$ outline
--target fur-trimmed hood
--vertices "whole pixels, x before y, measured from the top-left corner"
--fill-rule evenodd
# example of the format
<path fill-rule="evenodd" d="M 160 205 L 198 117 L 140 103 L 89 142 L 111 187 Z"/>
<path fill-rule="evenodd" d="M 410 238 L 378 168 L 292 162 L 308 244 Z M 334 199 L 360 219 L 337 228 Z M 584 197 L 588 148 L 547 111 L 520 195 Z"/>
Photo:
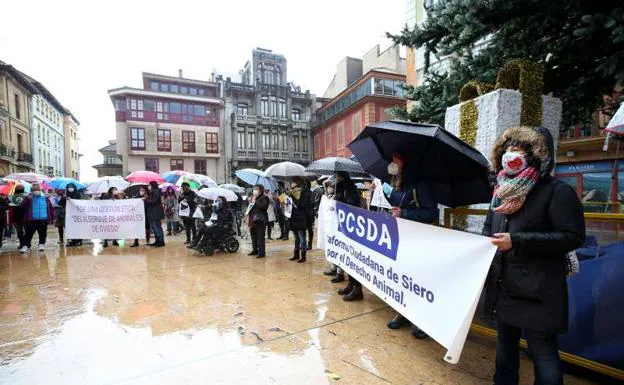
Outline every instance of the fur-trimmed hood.
<path fill-rule="evenodd" d="M 510 143 L 525 148 L 529 148 L 529 155 L 539 163 L 539 169 L 542 175 L 549 174 L 554 167 L 554 143 L 553 138 L 549 130 L 544 127 L 528 127 L 524 126 L 520 127 L 509 128 L 498 138 L 493 147 L 491 155 L 491 161 L 493 169 L 497 174 L 502 168 L 501 159 Z"/>

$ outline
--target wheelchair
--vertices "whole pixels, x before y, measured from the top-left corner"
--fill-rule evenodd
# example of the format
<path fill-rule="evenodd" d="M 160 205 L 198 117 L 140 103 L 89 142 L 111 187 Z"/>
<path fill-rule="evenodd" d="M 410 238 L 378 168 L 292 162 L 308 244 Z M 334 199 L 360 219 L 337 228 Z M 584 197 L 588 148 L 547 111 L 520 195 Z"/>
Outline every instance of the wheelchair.
<path fill-rule="evenodd" d="M 214 255 L 214 250 L 220 250 L 229 253 L 236 253 L 240 247 L 240 243 L 236 237 L 237 234 L 234 217 L 231 212 L 226 227 L 218 229 L 218 234 L 211 236 L 207 240 L 202 239 L 199 244 L 197 250 L 201 253 L 208 256 Z M 205 237 L 209 235 L 204 235 Z"/>

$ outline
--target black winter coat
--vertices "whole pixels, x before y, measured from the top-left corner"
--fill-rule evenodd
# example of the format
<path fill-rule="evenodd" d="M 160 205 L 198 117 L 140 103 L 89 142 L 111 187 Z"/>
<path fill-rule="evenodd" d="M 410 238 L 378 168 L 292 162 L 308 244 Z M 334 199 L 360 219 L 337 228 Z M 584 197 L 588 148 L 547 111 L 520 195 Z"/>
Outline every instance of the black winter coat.
<path fill-rule="evenodd" d="M 352 206 L 359 207 L 360 205 L 360 199 L 357 188 L 354 182 L 350 180 L 345 180 L 336 183 L 335 190 L 334 199 L 341 202 L 348 204 Z"/>
<path fill-rule="evenodd" d="M 146 209 L 146 216 L 148 220 L 153 221 L 159 221 L 164 219 L 165 215 L 162 203 L 161 194 L 160 189 L 155 189 L 149 192 L 145 201 Z"/>
<path fill-rule="evenodd" d="M 270 203 L 270 199 L 266 195 L 262 194 L 255 199 L 255 202 L 249 213 L 250 226 L 255 226 L 252 222 L 256 216 L 259 216 L 263 225 L 266 225 L 268 222 L 268 215 L 267 211 Z"/>
<path fill-rule="evenodd" d="M 522 208 L 514 214 L 509 216 L 489 211 L 483 231 L 483 235 L 490 236 L 496 233 L 511 233 L 512 249 L 506 252 L 497 252 L 492 263 L 486 282 L 485 312 L 498 321 L 528 330 L 552 333 L 564 333 L 568 326 L 568 299 L 566 275 L 566 254 L 582 245 L 585 237 L 585 226 L 582 206 L 574 190 L 564 183 L 546 174 L 535 186 L 529 194 Z"/>
<path fill-rule="evenodd" d="M 291 216 L 289 219 L 289 228 L 296 231 L 305 230 L 307 229 L 309 220 L 311 219 L 313 202 L 311 196 L 311 192 L 304 188 L 301 192 L 298 200 L 291 196 L 293 202 L 293 206 Z"/>

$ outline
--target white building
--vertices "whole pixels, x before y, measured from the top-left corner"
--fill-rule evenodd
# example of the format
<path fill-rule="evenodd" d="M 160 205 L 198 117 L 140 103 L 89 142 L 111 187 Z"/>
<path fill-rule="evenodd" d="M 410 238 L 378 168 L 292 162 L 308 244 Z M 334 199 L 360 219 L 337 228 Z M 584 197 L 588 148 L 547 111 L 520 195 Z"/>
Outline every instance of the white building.
<path fill-rule="evenodd" d="M 31 122 L 33 153 L 35 172 L 43 174 L 52 177 L 65 176 L 65 147 L 64 116 L 66 110 L 47 88 L 37 81 L 29 77 L 30 82 L 39 90 L 40 94 L 34 94 L 31 99 Z"/>

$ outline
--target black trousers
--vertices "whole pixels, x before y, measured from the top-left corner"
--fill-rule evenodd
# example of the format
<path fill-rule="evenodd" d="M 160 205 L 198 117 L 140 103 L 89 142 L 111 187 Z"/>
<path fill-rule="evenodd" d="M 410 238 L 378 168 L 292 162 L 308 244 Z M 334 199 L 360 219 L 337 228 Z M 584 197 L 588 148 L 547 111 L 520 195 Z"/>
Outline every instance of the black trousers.
<path fill-rule="evenodd" d="M 5 237 L 5 233 L 6 223 L 0 223 L 0 247 L 2 247 L 3 241 Z"/>
<path fill-rule="evenodd" d="M 186 237 L 188 242 L 191 242 L 196 236 L 196 228 L 195 219 L 191 217 L 182 217 L 184 226 L 186 231 Z"/>
<path fill-rule="evenodd" d="M 35 232 L 39 233 L 38 234 L 39 240 L 39 244 L 45 244 L 47 236 L 47 224 L 48 226 L 47 220 L 34 220 L 27 223 L 26 226 L 26 234 L 24 242 L 26 246 L 31 247 L 31 242 Z"/>
<path fill-rule="evenodd" d="M 258 253 L 258 256 L 265 257 L 265 229 L 266 225 L 263 223 L 257 224 L 250 228 L 250 230 L 252 241 L 252 251 Z"/>
<path fill-rule="evenodd" d="M 308 242 L 307 247 L 311 248 L 313 242 L 314 234 L 314 216 L 312 215 L 307 221 L 307 226 Z"/>
<path fill-rule="evenodd" d="M 19 246 L 20 248 L 24 246 L 25 245 L 26 231 L 26 225 L 23 223 L 17 223 L 13 226 L 15 226 L 16 231 L 19 242 Z"/>
<path fill-rule="evenodd" d="M 363 285 L 353 277 L 350 274 L 348 278 L 350 284 L 351 283 L 352 283 L 354 287 L 360 287 Z"/>

